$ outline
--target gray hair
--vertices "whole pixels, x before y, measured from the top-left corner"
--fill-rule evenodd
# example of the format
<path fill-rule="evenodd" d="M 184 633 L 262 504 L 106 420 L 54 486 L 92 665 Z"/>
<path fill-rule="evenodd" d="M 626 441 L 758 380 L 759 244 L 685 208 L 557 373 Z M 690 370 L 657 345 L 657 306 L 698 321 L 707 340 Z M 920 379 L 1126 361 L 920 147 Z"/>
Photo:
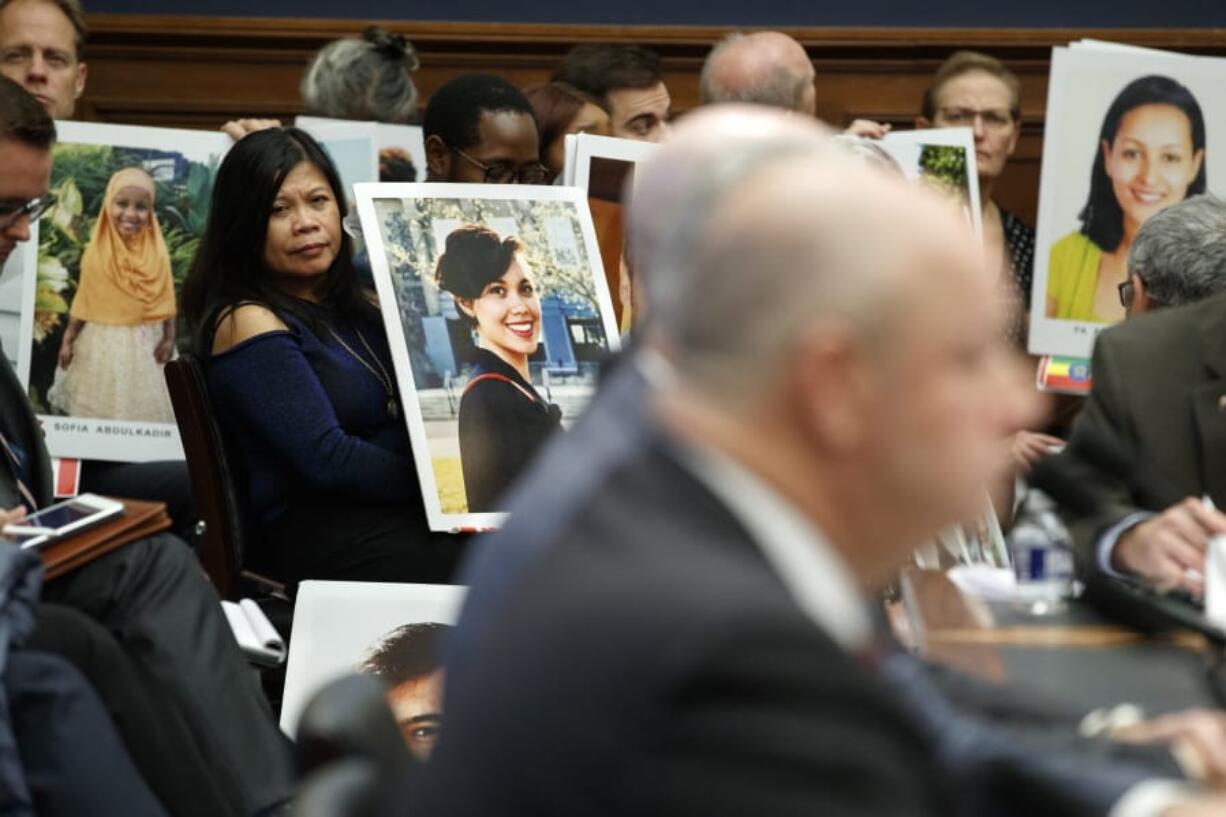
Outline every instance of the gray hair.
<path fill-rule="evenodd" d="M 1156 214 L 1146 221 L 1135 237 L 1128 256 L 1128 270 L 1143 280 L 1148 294 L 1156 302 L 1164 306 L 1176 306 L 1197 301 L 1226 290 L 1226 203 L 1209 193 L 1187 199 Z"/>
<path fill-rule="evenodd" d="M 332 118 L 393 123 L 406 123 L 417 111 L 419 93 L 410 75 L 418 66 L 416 52 L 402 36 L 389 33 L 377 27 L 365 30 L 362 39 L 348 38 L 333 41 L 320 50 L 309 65 L 300 85 L 300 92 L 308 114 Z"/>
<path fill-rule="evenodd" d="M 716 75 L 715 67 L 720 57 L 727 49 L 745 38 L 743 33 L 733 32 L 720 41 L 712 50 L 705 61 L 700 77 L 700 103 L 704 105 L 730 103 L 744 103 L 762 105 L 788 110 L 796 110 L 810 81 L 809 77 L 798 74 L 784 65 L 774 65 L 759 81 L 747 84 L 743 87 L 731 87 L 720 80 Z"/>
<path fill-rule="evenodd" d="M 666 201 L 666 215 L 658 206 L 635 210 L 643 198 L 638 190 L 631 202 L 630 231 L 647 228 L 659 236 L 646 282 L 649 308 L 646 329 L 649 340 L 673 362 L 676 372 L 692 386 L 715 396 L 733 410 L 769 388 L 788 359 L 786 350 L 814 320 L 845 319 L 868 334 L 892 311 L 887 305 L 886 275 L 871 274 L 885 267 L 874 248 L 862 202 L 835 206 L 831 192 L 818 192 L 825 184 L 844 185 L 887 174 L 846 160 L 842 152 L 832 151 L 824 134 L 792 132 L 731 149 L 706 166 L 704 176 L 682 195 Z M 640 175 L 645 184 L 660 167 L 669 151 L 660 151 Z M 754 205 L 758 218 L 741 211 L 766 188 L 780 195 Z M 807 179 L 791 184 L 792 170 Z M 830 212 L 825 216 L 812 213 L 814 205 Z M 774 180 L 762 188 L 756 183 L 766 176 Z"/>

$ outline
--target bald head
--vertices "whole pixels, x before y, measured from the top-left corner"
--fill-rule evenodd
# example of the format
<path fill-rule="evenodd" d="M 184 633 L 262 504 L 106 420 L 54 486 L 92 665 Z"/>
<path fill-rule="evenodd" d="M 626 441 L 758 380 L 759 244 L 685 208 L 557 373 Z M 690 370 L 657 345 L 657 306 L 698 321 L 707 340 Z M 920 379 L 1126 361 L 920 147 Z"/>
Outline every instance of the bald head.
<path fill-rule="evenodd" d="M 947 293 L 955 302 L 960 291 L 984 304 L 985 320 L 993 308 L 989 278 L 979 274 L 978 255 L 959 213 L 926 192 L 834 149 L 821 131 L 773 124 L 775 134 L 727 147 L 684 192 L 677 190 L 653 213 L 640 213 L 632 203 L 631 225 L 638 226 L 645 215 L 653 218 L 658 237 L 653 267 L 644 277 L 650 311 L 648 334 L 670 350 L 684 376 L 708 394 L 752 395 L 765 393 L 787 363 L 790 348 L 813 324 L 834 320 L 869 338 L 894 329 L 922 290 L 934 287 L 929 274 L 935 269 L 951 283 Z M 645 183 L 655 171 L 649 165 L 641 174 Z M 669 152 L 685 148 L 680 138 Z"/>
<path fill-rule="evenodd" d="M 643 168 L 629 211 L 632 230 L 649 226 L 653 238 L 652 267 L 644 277 L 650 309 L 643 344 L 668 360 L 676 377 L 658 386 L 661 403 L 679 433 L 730 453 L 804 507 L 841 545 L 855 550 L 862 575 L 878 579 L 901 555 L 949 522 L 977 514 L 985 483 L 1006 463 L 1006 436 L 1034 419 L 1034 401 L 1007 360 L 1003 335 L 1004 301 L 963 216 L 947 200 L 833 144 L 823 129 L 798 118 L 758 111 L 712 109 L 687 119 Z M 745 134 L 718 150 L 710 146 L 722 129 Z"/>
<path fill-rule="evenodd" d="M 658 269 L 666 279 L 671 261 L 663 256 L 669 247 L 676 248 L 677 215 L 695 211 L 693 202 L 709 196 L 715 168 L 727 168 L 723 172 L 752 172 L 752 164 L 771 155 L 811 151 L 819 148 L 831 131 L 816 120 L 803 119 L 751 105 L 726 105 L 698 110 L 686 117 L 676 131 L 681 138 L 663 145 L 639 171 L 631 195 L 634 203 L 629 210 L 627 256 L 634 272 L 635 314 L 639 321 L 649 314 L 650 297 L 645 295 L 644 279 L 654 278 Z M 743 171 L 739 170 L 741 163 L 750 165 Z"/>
<path fill-rule="evenodd" d="M 767 31 L 748 34 L 733 34 L 716 46 L 708 57 L 701 76 L 700 97 L 703 104 L 742 102 L 769 106 L 799 112 L 811 116 L 815 114 L 816 104 L 814 68 L 803 47 L 794 39 L 783 33 Z"/>

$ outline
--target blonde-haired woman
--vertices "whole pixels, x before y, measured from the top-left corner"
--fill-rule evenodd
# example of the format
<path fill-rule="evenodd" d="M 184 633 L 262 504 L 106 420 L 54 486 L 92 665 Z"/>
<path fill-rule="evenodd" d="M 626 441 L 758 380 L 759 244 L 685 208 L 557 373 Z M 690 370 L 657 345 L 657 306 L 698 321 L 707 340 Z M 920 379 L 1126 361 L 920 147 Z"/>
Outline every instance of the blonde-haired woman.
<path fill-rule="evenodd" d="M 78 286 L 58 356 L 59 368 L 47 398 L 54 410 L 72 416 L 154 422 L 175 422 L 163 376 L 162 367 L 174 355 L 176 299 L 169 255 L 155 214 L 156 186 L 146 171 L 133 167 L 119 170 L 111 177 L 89 243 L 82 256 Z"/>

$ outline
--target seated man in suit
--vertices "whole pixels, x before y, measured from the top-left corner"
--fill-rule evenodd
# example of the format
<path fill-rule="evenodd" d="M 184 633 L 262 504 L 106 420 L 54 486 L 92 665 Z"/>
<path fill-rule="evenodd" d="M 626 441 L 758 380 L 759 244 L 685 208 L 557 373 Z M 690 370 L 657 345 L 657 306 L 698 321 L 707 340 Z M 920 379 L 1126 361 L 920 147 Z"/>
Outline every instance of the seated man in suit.
<path fill-rule="evenodd" d="M 167 790 L 178 785 L 190 787 L 199 814 L 255 815 L 282 805 L 289 795 L 291 772 L 287 748 L 256 681 L 241 654 L 219 606 L 219 600 L 189 549 L 173 535 L 159 535 L 132 543 L 44 585 L 36 630 L 29 647 L 68 656 L 102 694 L 126 740 L 133 710 L 121 708 L 107 690 L 151 702 L 167 734 L 184 736 L 159 757 L 132 747 L 134 758 L 148 779 L 151 771 L 140 762 L 143 756 L 164 766 L 165 787 L 150 783 L 165 801 Z M 46 210 L 55 127 L 36 99 L 8 78 L 0 77 L 0 265 L 30 234 L 30 221 Z M 39 424 L 7 359 L 0 353 L 0 526 L 22 519 L 27 511 L 51 504 L 51 467 Z M 101 626 L 86 632 L 72 616 L 55 614 L 63 606 L 84 614 Z M 202 771 L 194 779 L 184 781 L 174 767 L 181 764 Z"/>
<path fill-rule="evenodd" d="M 1127 765 L 1056 753 L 1025 753 L 1026 743 L 913 701 L 925 680 L 909 677 L 906 698 L 887 682 L 874 642 L 866 598 L 906 560 L 913 546 L 979 506 L 982 485 L 1006 458 L 999 441 L 1036 414 L 1035 399 L 1006 357 L 999 327 L 1003 312 L 964 223 L 922 191 L 832 155 L 821 128 L 793 117 L 728 109 L 695 114 L 642 170 L 631 207 L 631 233 L 650 223 L 653 243 L 637 247 L 652 306 L 640 345 L 602 389 L 587 417 L 545 454 L 511 501 L 511 518 L 469 564 L 470 591 L 446 660 L 448 722 L 419 788 L 415 814 L 507 814 L 875 814 L 1208 814 L 1223 801 L 1196 800 Z M 691 140 L 741 116 L 754 144 L 721 143 L 714 159 Z"/>
<path fill-rule="evenodd" d="M 1226 507 L 1226 338 L 1226 258 L 1226 202 L 1204 194 L 1169 208 L 1142 225 L 1128 254 L 1129 279 L 1120 288 L 1128 320 L 1103 332 L 1096 340 L 1092 361 L 1093 387 L 1062 458 L 1093 467 L 1100 500 L 1094 512 L 1069 513 L 1081 567 L 1138 576 L 1195 593 L 1202 592 L 1205 551 L 1209 538 L 1226 532 L 1226 517 L 1214 507 Z M 1105 463 L 1093 453 L 1105 447 L 1116 451 Z"/>
<path fill-rule="evenodd" d="M 431 96 L 423 119 L 428 181 L 462 183 L 543 184 L 550 174 L 539 159 L 539 138 L 532 107 L 523 93 L 502 77 L 488 74 L 467 74 L 447 82 Z"/>

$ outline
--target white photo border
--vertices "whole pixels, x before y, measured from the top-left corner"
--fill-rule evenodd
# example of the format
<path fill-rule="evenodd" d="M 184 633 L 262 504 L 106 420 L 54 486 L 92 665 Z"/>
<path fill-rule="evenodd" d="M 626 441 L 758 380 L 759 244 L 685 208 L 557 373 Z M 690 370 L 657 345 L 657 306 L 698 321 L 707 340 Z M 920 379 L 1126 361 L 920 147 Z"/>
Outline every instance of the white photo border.
<path fill-rule="evenodd" d="M 616 160 L 640 165 L 652 156 L 660 148 L 658 144 L 635 140 L 601 136 L 590 134 L 579 134 L 575 137 L 574 162 L 573 172 L 570 176 L 573 180 L 573 186 L 581 189 L 587 192 L 590 182 L 591 160 L 595 158 Z M 571 160 L 569 152 L 566 159 Z"/>
<path fill-rule="evenodd" d="M 466 200 L 549 201 L 570 203 L 574 206 L 591 271 L 608 352 L 614 353 L 620 350 L 620 338 L 614 317 L 613 305 L 601 263 L 599 249 L 585 191 L 575 187 L 436 183 L 368 183 L 355 186 L 357 206 L 369 255 L 373 277 L 391 352 L 429 526 L 432 531 L 469 532 L 497 529 L 506 520 L 506 513 L 443 513 L 430 447 L 407 344 L 375 204 L 377 200 L 455 199 Z"/>
<path fill-rule="evenodd" d="M 939 128 L 892 131 L 883 137 L 882 144 L 887 151 L 890 144 L 929 145 L 961 148 L 964 153 L 966 165 L 970 214 L 973 230 L 977 239 L 982 240 L 982 214 L 974 134 L 972 128 L 961 127 L 957 128 Z"/>

